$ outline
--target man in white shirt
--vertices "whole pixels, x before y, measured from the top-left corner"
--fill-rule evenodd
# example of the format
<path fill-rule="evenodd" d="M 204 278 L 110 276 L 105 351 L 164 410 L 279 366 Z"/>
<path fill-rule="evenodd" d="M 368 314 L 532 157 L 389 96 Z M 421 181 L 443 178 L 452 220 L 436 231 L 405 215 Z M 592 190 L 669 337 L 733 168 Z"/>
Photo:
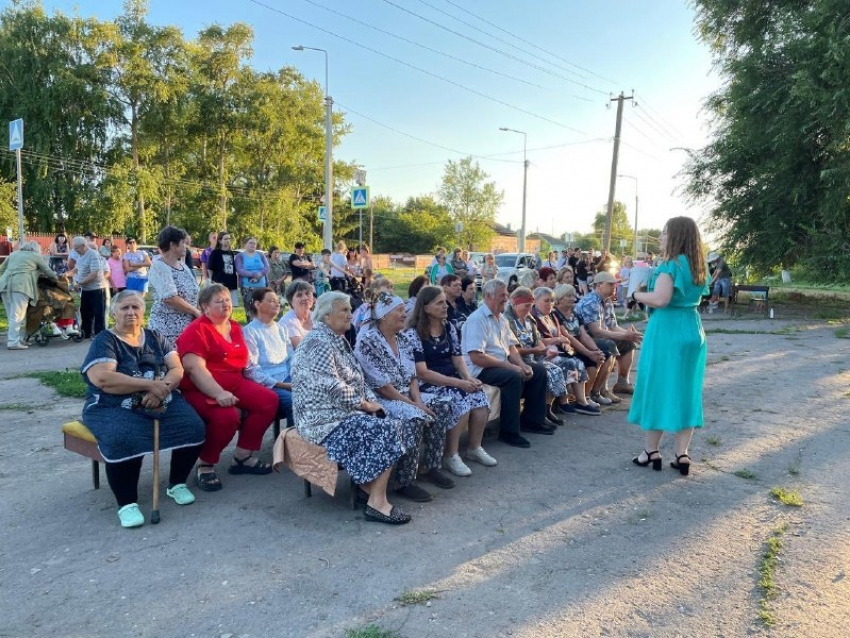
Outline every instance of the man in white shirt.
<path fill-rule="evenodd" d="M 526 448 L 531 447 L 529 441 L 520 435 L 520 431 L 544 434 L 552 434 L 553 428 L 545 424 L 547 373 L 545 367 L 540 364 L 527 365 L 517 351 L 518 342 L 503 314 L 508 297 L 505 282 L 495 279 L 486 283 L 483 288 L 484 298 L 480 307 L 469 316 L 462 329 L 462 349 L 465 361 L 471 374 L 486 384 L 499 387 L 501 392 L 500 440 L 514 447 Z M 525 397 L 524 408 L 520 414 L 520 400 Z"/>

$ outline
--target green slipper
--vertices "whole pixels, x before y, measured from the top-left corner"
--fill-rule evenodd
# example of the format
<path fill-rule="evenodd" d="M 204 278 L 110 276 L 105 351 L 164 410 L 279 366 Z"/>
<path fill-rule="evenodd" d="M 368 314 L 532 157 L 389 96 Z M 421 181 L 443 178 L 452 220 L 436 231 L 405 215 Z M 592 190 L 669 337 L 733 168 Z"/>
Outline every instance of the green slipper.
<path fill-rule="evenodd" d="M 118 515 L 122 527 L 127 528 L 132 528 L 142 526 L 145 522 L 144 516 L 135 502 L 121 507 L 118 511 Z"/>
<path fill-rule="evenodd" d="M 188 505 L 192 503 L 196 500 L 194 494 L 189 489 L 186 484 L 178 484 L 166 490 L 166 495 L 170 497 L 179 505 Z"/>

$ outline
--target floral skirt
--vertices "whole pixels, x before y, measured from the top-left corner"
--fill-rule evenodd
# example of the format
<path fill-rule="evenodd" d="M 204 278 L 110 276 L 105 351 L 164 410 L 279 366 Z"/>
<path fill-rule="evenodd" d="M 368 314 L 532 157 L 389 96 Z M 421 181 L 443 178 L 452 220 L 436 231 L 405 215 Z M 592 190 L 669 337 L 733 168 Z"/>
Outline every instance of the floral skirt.
<path fill-rule="evenodd" d="M 413 451 L 418 451 L 421 429 L 412 428 L 398 417 L 390 415 L 383 419 L 364 413 L 356 413 L 341 421 L 337 427 L 322 441 L 321 445 L 326 449 L 328 458 L 342 466 L 356 484 L 361 485 L 372 481 L 395 464 L 406 454 Z"/>
<path fill-rule="evenodd" d="M 558 365 L 547 359 L 538 361 L 538 363 L 543 365 L 546 369 L 547 375 L 547 391 L 557 398 L 563 396 L 567 393 L 566 384 L 576 381 L 568 381 L 563 370 Z"/>
<path fill-rule="evenodd" d="M 565 356 L 559 356 L 549 360 L 558 366 L 564 373 L 565 379 L 567 384 L 579 382 L 584 382 L 588 380 L 588 374 L 584 362 L 577 357 Z"/>
<path fill-rule="evenodd" d="M 446 386 L 437 386 L 423 383 L 419 388 L 424 401 L 435 413 L 439 421 L 445 424 L 446 429 L 453 429 L 462 417 L 475 409 L 483 407 L 489 410 L 489 402 L 485 393 L 481 390 L 469 393 L 459 388 Z"/>

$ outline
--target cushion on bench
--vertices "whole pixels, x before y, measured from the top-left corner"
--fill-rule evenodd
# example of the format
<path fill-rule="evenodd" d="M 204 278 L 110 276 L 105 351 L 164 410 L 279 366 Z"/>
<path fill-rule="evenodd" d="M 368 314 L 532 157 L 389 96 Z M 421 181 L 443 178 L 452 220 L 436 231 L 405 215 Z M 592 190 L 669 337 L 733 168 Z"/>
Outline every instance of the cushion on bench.
<path fill-rule="evenodd" d="M 326 451 L 323 447 L 308 442 L 302 438 L 295 427 L 289 427 L 283 430 L 275 442 L 273 450 L 273 470 L 280 472 L 280 465 L 285 465 L 298 476 L 319 487 L 329 495 L 334 496 L 339 469 L 336 463 L 328 459 Z"/>
<path fill-rule="evenodd" d="M 96 443 L 96 439 L 89 429 L 80 421 L 74 421 L 63 424 L 62 429 L 63 434 L 92 443 Z"/>

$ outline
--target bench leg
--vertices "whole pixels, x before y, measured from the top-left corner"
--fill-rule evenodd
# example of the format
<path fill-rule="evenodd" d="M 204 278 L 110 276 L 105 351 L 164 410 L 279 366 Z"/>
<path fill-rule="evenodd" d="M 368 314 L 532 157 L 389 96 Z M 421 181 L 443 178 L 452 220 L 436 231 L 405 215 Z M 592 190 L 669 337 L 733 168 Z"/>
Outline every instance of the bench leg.
<path fill-rule="evenodd" d="M 281 425 L 281 421 L 279 418 L 275 418 L 273 426 L 274 430 L 274 441 L 276 442 L 279 437 L 280 433 Z"/>
<path fill-rule="evenodd" d="M 350 504 L 352 510 L 357 510 L 358 508 L 357 498 L 358 496 L 359 487 L 354 481 L 350 479 Z"/>
<path fill-rule="evenodd" d="M 305 497 L 308 498 L 312 497 L 312 486 L 310 482 L 305 479 L 304 480 L 304 489 Z"/>
<path fill-rule="evenodd" d="M 94 489 L 100 489 L 99 461 L 92 460 L 92 477 Z"/>

